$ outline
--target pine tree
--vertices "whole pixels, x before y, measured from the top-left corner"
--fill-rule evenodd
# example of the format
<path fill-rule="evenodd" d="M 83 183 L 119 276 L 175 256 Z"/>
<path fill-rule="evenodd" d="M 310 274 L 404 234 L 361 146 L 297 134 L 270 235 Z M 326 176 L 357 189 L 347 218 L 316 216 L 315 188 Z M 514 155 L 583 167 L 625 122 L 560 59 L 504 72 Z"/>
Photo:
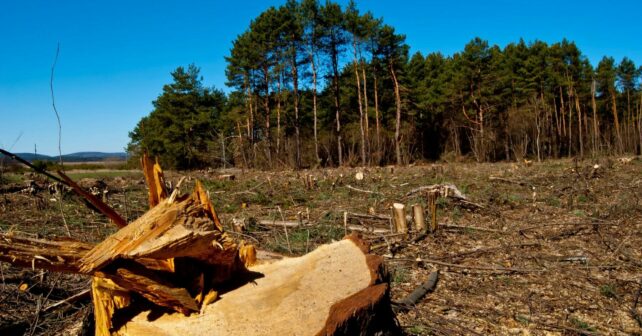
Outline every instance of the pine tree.
<path fill-rule="evenodd" d="M 213 89 L 203 88 L 202 79 L 199 75 L 199 68 L 191 64 L 187 69 L 179 67 L 171 73 L 174 83 L 164 85 L 162 94 L 153 102 L 154 110 L 140 121 L 130 135 L 131 141 L 128 147 L 131 152 L 147 151 L 150 155 L 158 156 L 164 166 L 179 169 L 185 169 L 205 166 L 208 162 L 205 155 L 208 151 L 207 143 L 213 139 L 214 123 L 225 106 L 225 96 L 223 92 Z"/>

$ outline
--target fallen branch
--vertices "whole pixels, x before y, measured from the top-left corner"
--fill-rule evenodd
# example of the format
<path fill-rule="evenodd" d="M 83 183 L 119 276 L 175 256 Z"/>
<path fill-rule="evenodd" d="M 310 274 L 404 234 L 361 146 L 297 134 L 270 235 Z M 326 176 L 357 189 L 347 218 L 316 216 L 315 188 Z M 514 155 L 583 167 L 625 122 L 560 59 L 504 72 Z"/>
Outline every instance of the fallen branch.
<path fill-rule="evenodd" d="M 436 286 L 438 280 L 439 272 L 438 270 L 431 273 L 426 281 L 416 288 L 409 294 L 398 303 L 407 306 L 412 306 L 418 303 L 428 292 L 433 291 Z"/>
<path fill-rule="evenodd" d="M 523 186 L 531 186 L 531 185 L 525 182 L 521 181 L 516 181 L 504 178 L 491 176 L 489 177 L 489 181 L 495 181 L 518 185 Z"/>
<path fill-rule="evenodd" d="M 128 224 L 123 218 L 110 207 L 102 201 L 95 196 L 88 192 L 83 189 L 66 175 L 61 171 L 56 172 L 63 178 L 67 185 L 71 187 L 77 194 L 84 198 L 99 210 L 103 214 L 106 216 L 115 224 L 120 228 L 124 227 Z"/>
<path fill-rule="evenodd" d="M 450 224 L 440 224 L 439 226 L 443 228 L 457 229 L 464 230 L 470 230 L 486 232 L 499 233 L 506 233 L 503 231 L 499 230 L 480 227 L 470 226 L 466 226 Z"/>
<path fill-rule="evenodd" d="M 298 221 L 277 220 L 261 219 L 257 219 L 255 223 L 262 226 L 277 227 L 297 227 L 304 226 L 308 225 L 308 222 L 304 222 L 302 223 Z"/>
<path fill-rule="evenodd" d="M 347 188 L 354 191 L 371 194 L 383 195 L 383 193 L 367 190 L 362 189 L 354 187 L 353 187 L 350 185 L 346 185 L 346 189 Z"/>
<path fill-rule="evenodd" d="M 89 298 L 90 297 L 91 289 L 87 288 L 87 289 L 81 291 L 63 300 L 56 302 L 45 307 L 42 311 L 46 312 L 47 311 L 51 310 L 60 306 L 64 304 L 69 304 L 85 298 Z"/>
<path fill-rule="evenodd" d="M 427 263 L 456 268 L 481 270 L 494 271 L 509 272 L 514 273 L 533 273 L 544 272 L 547 270 L 539 269 L 531 269 L 509 268 L 504 267 L 482 266 L 467 265 L 455 264 L 432 259 L 426 259 L 420 258 L 421 262 Z M 386 256 L 383 257 L 395 260 L 402 261 L 409 261 L 414 262 L 418 261 L 417 259 L 397 258 Z"/>
<path fill-rule="evenodd" d="M 270 220 L 258 219 L 255 223 L 262 226 L 273 227 L 277 227 L 281 228 L 286 227 L 291 228 L 304 227 L 308 227 L 312 225 L 312 224 L 306 221 L 298 222 L 300 221 L 276 220 Z M 360 225 L 347 225 L 346 229 L 350 231 L 355 231 L 367 233 L 388 233 L 391 231 L 388 229 L 376 228 L 372 227 L 368 227 Z"/>

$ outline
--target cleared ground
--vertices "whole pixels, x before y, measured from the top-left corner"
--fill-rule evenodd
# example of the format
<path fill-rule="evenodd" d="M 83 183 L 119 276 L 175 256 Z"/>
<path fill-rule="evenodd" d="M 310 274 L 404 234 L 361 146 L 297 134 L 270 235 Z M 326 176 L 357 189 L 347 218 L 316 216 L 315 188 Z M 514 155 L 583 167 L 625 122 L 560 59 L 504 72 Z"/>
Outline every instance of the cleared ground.
<path fill-rule="evenodd" d="M 640 322 L 633 318 L 642 314 L 642 302 L 632 311 L 642 284 L 642 160 L 626 162 L 607 158 L 594 161 L 564 160 L 530 164 L 512 163 L 479 164 L 467 163 L 430 164 L 410 167 L 350 168 L 277 172 L 230 170 L 166 174 L 174 186 L 182 175 L 189 176 L 180 189 L 188 191 L 196 178 L 203 180 L 216 208 L 230 232 L 234 222 L 245 227 L 237 236 L 258 245 L 262 249 L 286 255 L 301 255 L 321 244 L 340 239 L 345 234 L 344 211 L 349 214 L 347 224 L 370 229 L 389 229 L 389 223 L 376 217 L 390 214 L 391 203 L 426 204 L 423 193 L 406 194 L 418 187 L 441 183 L 452 183 L 478 207 L 441 197 L 438 201 L 438 223 L 445 224 L 438 231 L 415 243 L 391 233 L 364 233 L 377 254 L 385 255 L 391 275 L 393 300 L 399 300 L 423 282 L 432 270 L 441 271 L 436 289 L 414 307 L 397 317 L 408 334 L 435 335 L 468 334 L 564 335 L 587 334 L 629 335 L 642 333 Z M 87 279 L 77 276 L 50 274 L 14 268 L 6 264 L 1 267 L 3 279 L 0 287 L 0 330 L 39 334 L 61 333 L 89 315 L 89 299 L 43 311 L 49 304 L 73 295 L 85 286 Z M 67 227 L 72 237 L 87 241 L 99 241 L 115 229 L 104 217 L 89 210 L 75 197 L 68 193 L 62 203 L 46 189 L 33 192 L 3 192 L 0 196 L 0 229 L 45 237 L 67 236 Z M 132 171 L 78 171 L 71 176 L 88 187 L 98 185 L 101 196 L 106 186 L 108 203 L 130 221 L 148 210 L 142 174 Z M 5 174 L 0 189 L 23 185 L 30 179 L 40 186 L 46 183 L 37 176 L 20 174 Z M 261 220 L 303 222 L 299 227 L 260 225 Z M 235 180 L 218 180 L 221 174 L 234 174 Z M 363 172 L 364 180 L 355 180 L 356 172 Z"/>

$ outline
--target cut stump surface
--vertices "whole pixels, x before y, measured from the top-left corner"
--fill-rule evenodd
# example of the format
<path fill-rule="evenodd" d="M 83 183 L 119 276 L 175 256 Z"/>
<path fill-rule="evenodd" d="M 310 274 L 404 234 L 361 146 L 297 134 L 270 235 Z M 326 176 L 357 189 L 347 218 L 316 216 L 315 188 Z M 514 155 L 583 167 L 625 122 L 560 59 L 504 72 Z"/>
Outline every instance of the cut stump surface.
<path fill-rule="evenodd" d="M 149 311 L 140 313 L 118 330 L 117 335 L 153 335 L 157 336 L 174 335 L 310 335 L 342 334 L 351 329 L 364 334 L 372 325 L 371 320 L 379 313 L 387 314 L 390 309 L 387 283 L 382 282 L 382 264 L 380 258 L 366 254 L 358 239 L 345 239 L 329 245 L 324 245 L 303 257 L 283 259 L 272 263 L 254 266 L 249 270 L 261 273 L 261 277 L 234 290 L 222 294 L 219 300 L 207 306 L 202 314 L 194 314 L 188 317 L 175 313 L 168 313 L 149 322 Z"/>

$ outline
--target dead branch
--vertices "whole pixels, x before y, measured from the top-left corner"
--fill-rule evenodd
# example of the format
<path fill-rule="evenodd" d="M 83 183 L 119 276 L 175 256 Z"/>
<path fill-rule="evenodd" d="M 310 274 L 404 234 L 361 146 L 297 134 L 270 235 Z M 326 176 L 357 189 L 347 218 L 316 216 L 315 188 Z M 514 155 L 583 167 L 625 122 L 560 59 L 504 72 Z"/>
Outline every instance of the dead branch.
<path fill-rule="evenodd" d="M 448 228 L 448 229 L 469 230 L 496 233 L 506 233 L 505 231 L 473 226 L 468 226 L 449 224 L 439 224 L 439 227 Z"/>
<path fill-rule="evenodd" d="M 420 258 L 420 260 L 426 263 L 434 264 L 449 267 L 465 269 L 469 269 L 482 270 L 503 272 L 516 273 L 535 273 L 544 272 L 547 270 L 539 269 L 531 269 L 509 268 L 504 267 L 484 266 L 467 265 L 455 264 L 432 259 L 428 259 Z M 418 261 L 417 259 L 397 258 L 384 256 L 384 257 L 398 261 L 409 261 L 414 262 Z"/>
<path fill-rule="evenodd" d="M 85 298 L 89 298 L 90 297 L 91 289 L 87 289 L 83 290 L 63 300 L 58 301 L 43 308 L 42 311 L 46 312 L 47 311 L 54 309 L 64 304 L 69 304 Z"/>
<path fill-rule="evenodd" d="M 400 304 L 408 306 L 412 306 L 418 303 L 428 292 L 433 291 L 436 286 L 438 280 L 439 272 L 438 270 L 430 273 L 428 279 L 418 287 L 416 288 L 409 294 L 400 301 L 399 302 Z"/>
<path fill-rule="evenodd" d="M 362 189 L 354 187 L 350 185 L 346 185 L 346 189 L 347 188 L 354 191 L 371 194 L 383 195 L 383 193 L 367 190 Z"/>
<path fill-rule="evenodd" d="M 521 186 L 527 186 L 532 187 L 532 185 L 527 183 L 523 181 L 517 181 L 500 177 L 490 176 L 489 179 L 489 181 L 495 181 L 507 183 L 511 184 L 515 184 Z"/>
<path fill-rule="evenodd" d="M 435 185 L 424 186 L 413 189 L 404 195 L 404 197 L 408 197 L 414 194 L 422 192 L 438 192 L 441 197 L 447 197 L 464 200 L 469 200 L 457 187 L 452 184 L 433 184 Z"/>
<path fill-rule="evenodd" d="M 121 228 L 127 225 L 127 222 L 117 213 L 110 207 L 102 201 L 95 196 L 89 193 L 84 190 L 77 184 L 61 171 L 56 171 L 70 187 L 79 195 L 84 198 L 97 208 L 100 212 L 106 216 L 115 224 L 120 228 Z"/>

